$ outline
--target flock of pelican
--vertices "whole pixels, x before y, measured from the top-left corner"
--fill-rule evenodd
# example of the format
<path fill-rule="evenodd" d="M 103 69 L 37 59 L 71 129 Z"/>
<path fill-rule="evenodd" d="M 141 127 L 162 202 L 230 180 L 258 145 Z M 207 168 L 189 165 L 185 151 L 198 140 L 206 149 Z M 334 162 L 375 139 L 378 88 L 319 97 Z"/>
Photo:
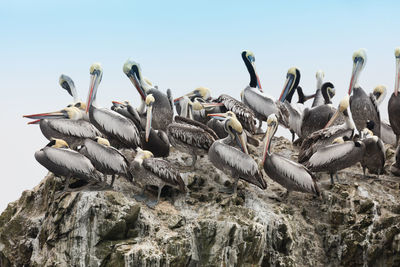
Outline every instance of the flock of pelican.
<path fill-rule="evenodd" d="M 43 134 L 50 142 L 34 155 L 37 161 L 55 175 L 66 178 L 64 190 L 70 190 L 70 178 L 74 177 L 92 184 L 102 183 L 112 187 L 116 176 L 125 177 L 128 181 L 139 184 L 144 191 L 149 186 L 156 186 L 158 190 L 157 200 L 146 202 L 151 207 L 158 203 L 162 188 L 166 185 L 186 193 L 186 186 L 179 169 L 195 170 L 198 155 L 207 155 L 210 162 L 217 168 L 233 179 L 233 187 L 228 191 L 235 195 L 239 178 L 263 190 L 267 188 L 265 172 L 268 177 L 288 190 L 314 194 L 318 196 L 320 192 L 314 172 L 329 172 L 333 184 L 338 171 L 360 162 L 365 176 L 367 171 L 378 175 L 384 173 L 385 155 L 384 143 L 397 147 L 400 135 L 400 48 L 395 48 L 396 66 L 395 87 L 388 104 L 389 123 L 380 118 L 379 107 L 386 95 L 386 88 L 378 85 L 369 95 L 360 87 L 358 81 L 367 59 L 365 50 L 361 49 L 353 53 L 353 67 L 348 92 L 342 99 L 337 109 L 333 107 L 331 99 L 335 96 L 335 86 L 330 82 L 324 82 L 324 72 L 316 72 L 317 84 L 315 94 L 305 95 L 300 85 L 300 72 L 296 67 L 288 70 L 282 91 L 278 99 L 266 94 L 262 88 L 255 66 L 255 55 L 250 51 L 243 51 L 241 55 L 250 76 L 250 82 L 241 93 L 241 102 L 225 93 L 214 99 L 208 88 L 200 87 L 174 100 L 170 88 L 164 93 L 143 76 L 140 64 L 128 59 L 123 66 L 123 71 L 135 87 L 140 96 L 141 104 L 137 109 L 127 101 L 113 101 L 111 109 L 100 107 L 96 104 L 97 91 L 102 80 L 103 72 L 100 63 L 94 63 L 90 68 L 90 83 L 87 101 L 83 103 L 79 98 L 73 80 L 64 74 L 60 76 L 59 83 L 73 98 L 73 103 L 58 111 L 23 116 L 33 120 L 27 124 L 39 124 Z M 292 143 L 299 147 L 298 163 L 271 151 L 272 140 L 279 124 L 292 132 Z M 168 160 L 171 145 L 177 150 L 192 156 L 191 165 L 180 168 Z M 390 170 L 395 175 L 400 175 L 400 149 L 396 148 L 396 160 Z M 263 148 L 262 159 L 250 153 L 249 146 L 259 146 L 262 141 Z M 298 103 L 291 102 L 296 91 L 298 96 Z M 309 108 L 304 102 L 313 98 L 313 103 Z M 107 184 L 107 178 L 110 174 L 112 183 Z M 263 122 L 267 123 L 267 130 L 263 131 Z"/>

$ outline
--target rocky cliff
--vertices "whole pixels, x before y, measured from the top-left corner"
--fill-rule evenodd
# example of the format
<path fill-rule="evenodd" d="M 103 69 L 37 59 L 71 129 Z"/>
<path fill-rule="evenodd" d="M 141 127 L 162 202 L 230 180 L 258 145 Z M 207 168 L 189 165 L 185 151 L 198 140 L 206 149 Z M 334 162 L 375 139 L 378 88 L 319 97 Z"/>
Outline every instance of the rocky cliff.
<path fill-rule="evenodd" d="M 239 183 L 238 195 L 235 199 L 218 191 L 222 188 L 229 186 L 231 180 L 220 172 L 215 170 L 205 157 L 198 161 L 196 171 L 182 174 L 190 191 L 186 196 L 167 188 L 163 190 L 162 201 L 154 210 L 132 198 L 140 189 L 121 178 L 116 180 L 114 189 L 93 188 L 61 193 L 63 186 L 62 179 L 49 174 L 35 188 L 23 192 L 20 199 L 9 204 L 0 217 L 0 266 L 258 266 L 400 266 L 400 179 L 388 174 L 388 166 L 393 160 L 393 151 L 389 148 L 386 174 L 378 179 L 374 176 L 363 179 L 360 165 L 339 172 L 340 184 L 331 185 L 328 174 L 319 174 L 319 183 L 322 193 L 321 199 L 310 195 L 293 192 L 286 196 L 286 190 L 266 177 L 269 188 L 264 191 L 242 182 Z M 295 160 L 297 152 L 285 138 L 275 138 L 273 150 Z M 189 157 L 174 151 L 169 160 L 182 162 Z M 260 155 L 261 147 L 252 151 Z"/>

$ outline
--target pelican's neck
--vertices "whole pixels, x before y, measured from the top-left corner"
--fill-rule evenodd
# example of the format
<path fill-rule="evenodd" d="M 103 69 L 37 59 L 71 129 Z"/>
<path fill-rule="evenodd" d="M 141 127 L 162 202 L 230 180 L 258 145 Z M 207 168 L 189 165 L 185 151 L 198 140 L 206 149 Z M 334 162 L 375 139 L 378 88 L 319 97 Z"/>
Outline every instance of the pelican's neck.
<path fill-rule="evenodd" d="M 397 58 L 396 56 L 396 70 L 395 85 L 394 92 L 397 97 L 399 89 L 400 83 L 400 58 Z"/>
<path fill-rule="evenodd" d="M 250 75 L 250 84 L 249 82 L 250 87 L 255 88 L 257 88 L 257 84 L 258 84 L 256 73 L 253 65 L 250 61 L 246 56 L 245 54 L 242 54 L 242 58 L 245 64 Z"/>
<path fill-rule="evenodd" d="M 352 117 L 352 114 L 349 107 L 344 111 L 345 123 L 345 124 L 348 129 L 352 129 L 353 130 L 355 129 L 355 125 L 354 121 Z"/>

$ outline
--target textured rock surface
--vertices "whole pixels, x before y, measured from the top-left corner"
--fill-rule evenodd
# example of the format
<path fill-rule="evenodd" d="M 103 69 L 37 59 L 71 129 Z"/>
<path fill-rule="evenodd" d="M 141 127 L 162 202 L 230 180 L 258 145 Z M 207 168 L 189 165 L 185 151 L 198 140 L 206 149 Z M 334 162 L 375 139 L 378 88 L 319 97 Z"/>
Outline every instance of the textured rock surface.
<path fill-rule="evenodd" d="M 60 193 L 64 183 L 61 179 L 50 174 L 34 189 L 23 192 L 19 200 L 9 204 L 0 217 L 0 266 L 228 266 L 400 266 L 400 223 L 399 178 L 387 175 L 362 179 L 360 166 L 355 166 L 338 173 L 342 183 L 331 186 L 327 174 L 319 174 L 322 198 L 314 198 L 310 195 L 292 192 L 286 198 L 284 189 L 266 177 L 269 188 L 264 191 L 244 183 L 239 183 L 238 198 L 229 198 L 218 190 L 230 185 L 230 179 L 212 167 L 205 157 L 198 161 L 197 170 L 183 175 L 190 192 L 185 196 L 171 190 L 163 190 L 163 201 L 153 210 L 132 198 L 140 189 L 121 178 L 116 180 L 115 190 L 88 190 Z M 297 152 L 286 139 L 276 137 L 274 150 L 288 157 L 295 158 Z M 188 156 L 173 152 L 170 161 L 190 160 Z M 389 150 L 387 166 L 392 162 L 393 151 Z M 260 146 L 255 152 L 260 155 Z"/>

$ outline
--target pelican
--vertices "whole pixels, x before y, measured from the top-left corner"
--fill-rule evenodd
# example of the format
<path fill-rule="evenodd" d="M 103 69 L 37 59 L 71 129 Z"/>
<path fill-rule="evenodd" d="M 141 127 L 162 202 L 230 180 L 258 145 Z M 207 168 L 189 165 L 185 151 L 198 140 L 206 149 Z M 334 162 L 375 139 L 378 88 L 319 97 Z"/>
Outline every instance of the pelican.
<path fill-rule="evenodd" d="M 91 81 L 90 84 L 86 112 L 89 112 L 90 122 L 105 135 L 108 139 L 112 138 L 116 144 L 112 146 L 135 148 L 141 144 L 138 130 L 136 126 L 132 121 L 116 112 L 105 108 L 96 107 L 95 103 L 98 87 L 101 81 L 103 72 L 100 63 L 93 63 L 90 68 Z"/>
<path fill-rule="evenodd" d="M 321 148 L 316 151 L 305 165 L 310 171 L 315 172 L 328 172 L 330 175 L 332 184 L 334 183 L 333 178 L 334 173 L 338 182 L 339 180 L 337 175 L 337 171 L 344 169 L 353 165 L 361 161 L 365 152 L 365 143 L 358 141 L 348 141 L 344 142 L 342 137 L 342 142 L 332 144 Z"/>
<path fill-rule="evenodd" d="M 323 95 L 321 91 L 323 80 L 325 75 L 323 71 L 322 70 L 318 70 L 316 74 L 317 83 L 317 87 L 314 100 L 312 104 L 312 107 L 314 107 L 325 104 Z"/>
<path fill-rule="evenodd" d="M 92 163 L 97 170 L 104 174 L 104 181 L 107 181 L 107 175 L 112 175 L 112 180 L 110 186 L 112 187 L 115 179 L 115 175 L 122 175 L 130 181 L 134 180 L 129 170 L 130 165 L 126 158 L 123 154 L 113 147 L 112 147 L 107 139 L 100 137 L 96 137 L 94 141 L 90 139 L 86 139 L 83 144 L 79 151 L 82 154 L 88 158 Z"/>
<path fill-rule="evenodd" d="M 48 140 L 52 140 L 53 138 L 66 140 L 65 141 L 69 144 L 71 148 L 75 148 L 83 143 L 86 138 L 94 138 L 97 136 L 101 136 L 101 134 L 97 128 L 92 124 L 84 119 L 83 115 L 80 109 L 74 106 L 70 106 L 59 111 L 28 115 L 23 116 L 27 118 L 34 119 L 39 122 L 40 128 L 43 134 Z"/>
<path fill-rule="evenodd" d="M 254 54 L 250 51 L 244 50 L 241 55 L 244 62 L 250 75 L 250 82 L 248 86 L 244 89 L 242 99 L 243 103 L 244 103 L 254 111 L 255 115 L 259 121 L 259 127 L 258 131 L 261 132 L 262 122 L 264 120 L 271 114 L 274 113 L 274 114 L 278 113 L 278 108 L 273 97 L 267 95 L 263 93 L 259 78 L 256 72 L 255 65 L 255 58 Z"/>
<path fill-rule="evenodd" d="M 244 128 L 251 133 L 254 134 L 256 133 L 255 122 L 255 114 L 253 110 L 243 103 L 230 96 L 226 94 L 222 94 L 215 100 L 219 103 L 223 103 L 227 111 L 232 111 L 240 122 L 243 127 Z"/>
<path fill-rule="evenodd" d="M 299 153 L 298 160 L 299 164 L 305 162 L 312 156 L 312 154 L 320 148 L 331 144 L 336 138 L 345 136 L 350 139 L 354 136 L 355 126 L 349 106 L 349 98 L 350 98 L 347 94 L 341 101 L 336 112 L 331 118 L 324 128 L 314 132 L 303 140 Z M 346 123 L 339 125 L 335 125 L 330 127 L 339 116 L 339 112 L 343 114 Z"/>
<path fill-rule="evenodd" d="M 278 127 L 278 121 L 275 114 L 271 114 L 266 121 L 268 126 L 264 141 L 264 150 L 262 164 L 266 173 L 270 178 L 284 187 L 289 191 L 296 191 L 310 193 L 319 196 L 319 190 L 313 174 L 306 168 L 302 165 L 292 161 L 282 156 L 275 153 L 270 153 L 270 147 L 271 141 Z"/>
<path fill-rule="evenodd" d="M 162 159 L 157 158 L 153 158 L 153 155 L 150 151 L 142 150 L 139 147 L 137 154 L 132 164 L 132 173 L 139 183 L 143 184 L 143 189 L 149 185 L 158 187 L 158 192 L 157 201 L 154 203 L 148 202 L 147 204 L 150 206 L 154 206 L 158 204 L 161 194 L 162 188 L 166 185 L 176 188 L 180 191 L 184 193 L 186 192 L 185 184 L 180 175 L 179 171 L 174 168 L 170 163 Z"/>
<path fill-rule="evenodd" d="M 361 166 L 362 164 L 364 178 L 366 177 L 365 173 L 367 168 L 370 173 L 376 173 L 378 176 L 384 172 L 384 167 L 386 155 L 386 151 L 383 143 L 381 139 L 374 135 L 370 129 L 366 128 L 361 132 L 362 141 L 365 145 L 365 152 L 361 161 Z"/>
<path fill-rule="evenodd" d="M 384 143 L 393 145 L 394 147 L 396 144 L 396 136 L 393 131 L 392 127 L 390 125 L 389 121 L 386 119 L 381 119 L 381 126 L 380 124 L 381 130 L 380 128 L 381 135 L 381 139 Z M 383 85 L 379 85 L 374 88 L 372 95 L 373 94 L 376 100 L 377 105 L 379 106 L 383 101 L 386 96 L 386 87 Z"/>
<path fill-rule="evenodd" d="M 305 107 L 303 104 L 296 103 L 292 104 L 287 101 L 283 102 L 287 112 L 286 113 L 288 118 L 285 119 L 288 123 L 289 128 L 301 138 L 305 138 L 309 136 L 314 132 L 319 130 L 323 128 L 327 123 L 335 112 L 335 108 L 329 103 L 331 103 L 330 99 L 335 95 L 335 90 L 333 84 L 329 82 L 322 84 L 321 93 L 327 104 L 319 105 L 312 108 Z M 292 133 L 292 140 L 294 136 Z"/>
<path fill-rule="evenodd" d="M 234 117 L 226 117 L 218 116 L 218 118 L 225 120 L 225 130 L 229 133 L 226 138 L 215 141 L 210 148 L 208 152 L 208 157 L 212 164 L 226 174 L 234 179 L 233 194 L 236 195 L 237 189 L 237 184 L 239 179 L 242 179 L 262 189 L 266 189 L 267 185 L 260 172 L 257 164 L 251 156 L 247 154 L 246 144 L 243 133 L 243 129 L 239 121 Z M 231 146 L 229 144 L 236 140 L 239 144 L 241 150 Z"/>
<path fill-rule="evenodd" d="M 64 191 L 68 189 L 69 183 L 71 177 L 76 177 L 85 180 L 89 180 L 89 182 L 96 180 L 101 181 L 101 174 L 97 171 L 88 158 L 77 152 L 73 150 L 69 149 L 68 144 L 64 140 L 58 139 L 54 139 L 48 143 L 46 147 L 36 152 L 35 153 L 35 157 L 38 162 L 51 172 L 58 176 L 66 177 L 66 181 Z"/>
<path fill-rule="evenodd" d="M 373 121 L 376 125 L 380 125 L 380 118 L 376 100 L 373 94 L 367 95 L 363 89 L 358 85 L 358 81 L 359 75 L 363 68 L 366 62 L 367 58 L 366 53 L 364 49 L 360 49 L 353 53 L 353 68 L 349 88 L 348 94 L 351 95 L 350 100 L 350 107 L 357 130 L 360 132 L 364 129 L 367 120 Z M 380 127 L 375 127 L 373 131 L 374 135 L 380 137 Z"/>
<path fill-rule="evenodd" d="M 161 130 L 154 130 L 150 125 L 147 142 L 145 135 L 146 121 L 147 115 L 139 115 L 136 109 L 132 107 L 128 101 L 119 102 L 114 100 L 111 109 L 128 118 L 133 121 L 139 130 L 142 145 L 142 149 L 151 151 L 155 157 L 168 157 L 170 150 L 170 144 L 166 132 Z M 150 104 L 153 97 L 149 95 L 148 103 Z"/>
<path fill-rule="evenodd" d="M 200 127 L 194 125 L 192 119 L 190 124 L 178 123 L 184 121 L 188 121 L 190 120 L 183 117 L 176 116 L 174 120 L 179 120 L 168 125 L 167 130 L 167 135 L 171 145 L 182 152 L 190 154 L 192 158 L 192 162 L 190 166 L 194 170 L 198 155 L 205 155 L 215 140 L 216 134 L 210 133 L 210 129 L 206 126 Z"/>
<path fill-rule="evenodd" d="M 207 101 L 211 100 L 211 92 L 209 88 L 203 87 L 199 87 L 186 94 L 185 95 L 174 99 L 174 103 L 177 113 L 181 115 L 179 116 L 183 116 L 184 115 L 186 118 L 186 116 L 187 115 L 182 114 L 182 101 L 188 101 L 183 98 L 186 97 L 192 101 L 199 100 Z"/>
<path fill-rule="evenodd" d="M 210 118 L 206 115 L 211 112 L 216 114 L 216 111 L 220 111 L 218 107 L 220 107 L 224 105 L 221 103 L 217 103 L 199 102 L 201 101 L 205 101 L 200 98 L 196 98 L 195 97 L 193 101 L 186 95 L 182 96 L 179 101 L 180 111 L 180 116 L 188 118 L 199 122 L 203 124 L 206 124 Z"/>
<path fill-rule="evenodd" d="M 325 104 L 316 106 L 312 108 L 304 108 L 303 115 L 301 125 L 301 133 L 300 137 L 304 138 L 308 136 L 314 132 L 323 128 L 327 123 L 336 111 L 336 110 L 331 104 L 331 99 L 335 94 L 334 84 L 327 82 L 321 86 L 321 92 L 325 101 Z"/>
<path fill-rule="evenodd" d="M 60 86 L 68 92 L 73 98 L 73 103 L 75 103 L 79 102 L 79 98 L 77 93 L 75 85 L 72 79 L 68 76 L 64 74 L 61 74 L 59 78 L 59 82 Z"/>
<path fill-rule="evenodd" d="M 399 116 L 400 112 L 400 98 L 399 94 L 400 78 L 400 47 L 399 47 L 395 49 L 396 67 L 396 71 L 395 82 L 394 91 L 389 100 L 388 105 L 388 111 L 390 124 L 396 136 L 396 146 L 398 145 L 400 136 L 400 120 Z"/>
<path fill-rule="evenodd" d="M 171 92 L 168 88 L 167 95 L 163 93 L 157 89 L 152 87 L 146 82 L 142 76 L 140 65 L 132 60 L 128 59 L 125 63 L 123 67 L 124 72 L 134 85 L 138 91 L 142 99 L 142 103 L 139 109 L 139 114 L 144 113 L 145 103 L 147 95 L 152 94 L 155 100 L 151 111 L 152 127 L 157 130 L 161 130 L 166 131 L 167 126 L 172 122 L 173 116 L 173 105 L 172 101 Z"/>

